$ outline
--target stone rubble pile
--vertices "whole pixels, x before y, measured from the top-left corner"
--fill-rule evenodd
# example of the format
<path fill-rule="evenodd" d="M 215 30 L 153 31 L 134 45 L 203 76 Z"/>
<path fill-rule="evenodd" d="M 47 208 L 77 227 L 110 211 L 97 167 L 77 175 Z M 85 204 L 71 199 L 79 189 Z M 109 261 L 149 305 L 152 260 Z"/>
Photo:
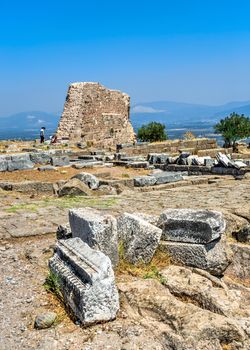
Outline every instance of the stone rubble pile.
<path fill-rule="evenodd" d="M 62 290 L 66 303 L 83 324 L 113 319 L 119 307 L 117 292 L 115 285 L 112 266 L 117 267 L 119 263 L 119 250 L 123 259 L 133 264 L 142 263 L 149 263 L 153 257 L 158 247 L 163 251 L 173 260 L 184 265 L 205 270 L 213 275 L 221 276 L 232 260 L 233 254 L 225 240 L 224 234 L 226 226 L 223 215 L 219 212 L 207 210 L 185 209 L 167 209 L 159 217 L 140 213 L 124 213 L 116 218 L 91 208 L 80 208 L 69 210 L 69 226 L 59 226 L 57 234 L 58 241 L 55 255 L 50 261 L 49 266 L 62 282 Z"/>
<path fill-rule="evenodd" d="M 232 160 L 229 155 L 224 154 L 219 151 L 216 155 L 216 159 L 213 159 L 209 156 L 202 156 L 192 155 L 188 152 L 181 152 L 179 156 L 173 157 L 165 153 L 150 153 L 147 158 L 149 163 L 153 165 L 160 164 L 166 165 L 170 164 L 183 165 L 192 166 L 221 167 L 241 169 L 247 166 L 247 164 L 239 160 Z"/>

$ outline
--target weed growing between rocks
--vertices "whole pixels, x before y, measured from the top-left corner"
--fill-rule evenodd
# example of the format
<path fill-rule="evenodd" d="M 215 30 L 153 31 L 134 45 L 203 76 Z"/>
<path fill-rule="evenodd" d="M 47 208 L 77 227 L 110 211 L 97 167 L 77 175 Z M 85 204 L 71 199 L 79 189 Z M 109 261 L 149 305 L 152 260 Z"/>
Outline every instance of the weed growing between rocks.
<path fill-rule="evenodd" d="M 162 284 L 166 283 L 166 278 L 161 275 L 160 270 L 171 264 L 171 259 L 166 253 L 159 249 L 156 251 L 150 263 L 147 264 L 142 261 L 136 264 L 132 264 L 128 262 L 125 258 L 124 246 L 123 242 L 119 242 L 119 264 L 116 270 L 116 274 L 118 278 L 123 275 L 128 275 L 145 279 L 153 278 L 158 280 Z"/>
<path fill-rule="evenodd" d="M 58 276 L 57 275 L 50 271 L 49 272 L 49 273 L 45 280 L 44 287 L 47 291 L 55 295 L 58 299 L 60 301 L 64 304 L 64 300 L 63 295 L 61 291 L 61 282 Z"/>

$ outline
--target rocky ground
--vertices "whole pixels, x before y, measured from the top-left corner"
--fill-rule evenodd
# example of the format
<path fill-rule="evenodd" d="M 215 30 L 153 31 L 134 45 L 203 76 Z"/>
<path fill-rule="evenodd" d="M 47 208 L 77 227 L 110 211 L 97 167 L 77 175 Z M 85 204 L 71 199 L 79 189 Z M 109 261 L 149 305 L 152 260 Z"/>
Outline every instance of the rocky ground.
<path fill-rule="evenodd" d="M 240 229 L 250 224 L 250 179 L 236 180 L 230 177 L 210 179 L 210 184 L 203 184 L 146 192 L 126 190 L 119 195 L 90 198 L 79 197 L 67 198 L 57 198 L 45 196 L 32 197 L 18 193 L 0 191 L 0 216 L 1 220 L 0 233 L 0 318 L 0 346 L 0 350 L 19 349 L 67 350 L 80 349 L 85 350 L 118 349 L 129 350 L 144 349 L 209 350 L 250 349 L 250 291 L 249 270 L 250 252 L 249 244 L 236 242 L 234 237 Z M 46 291 L 43 285 L 48 272 L 47 260 L 53 254 L 56 226 L 67 222 L 67 213 L 69 208 L 83 206 L 94 207 L 116 215 L 125 211 L 132 213 L 142 212 L 159 215 L 165 208 L 203 208 L 223 211 L 227 220 L 227 232 L 228 240 L 236 252 L 235 259 L 223 278 L 219 279 L 195 269 L 177 266 L 162 257 L 154 262 L 161 275 L 149 273 L 145 270 L 135 271 L 125 267 L 116 271 L 121 303 L 121 309 L 115 321 L 83 329 L 68 317 L 62 306 L 52 294 Z M 46 311 L 55 311 L 58 316 L 56 324 L 49 329 L 39 330 L 34 329 L 35 316 Z"/>

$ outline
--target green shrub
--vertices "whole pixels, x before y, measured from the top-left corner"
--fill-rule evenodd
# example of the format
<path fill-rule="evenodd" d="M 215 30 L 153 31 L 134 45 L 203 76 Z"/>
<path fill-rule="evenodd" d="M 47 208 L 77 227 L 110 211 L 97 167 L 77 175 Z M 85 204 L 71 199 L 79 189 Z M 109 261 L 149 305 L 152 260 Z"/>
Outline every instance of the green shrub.
<path fill-rule="evenodd" d="M 224 140 L 224 147 L 231 147 L 231 145 L 234 149 L 236 141 L 250 136 L 250 118 L 245 116 L 243 115 L 245 114 L 240 115 L 234 112 L 225 118 L 220 120 L 220 122 L 215 125 L 214 128 L 216 133 L 220 133 L 222 136 Z"/>
<path fill-rule="evenodd" d="M 165 125 L 157 122 L 152 122 L 146 125 L 142 125 L 138 130 L 137 136 L 139 141 L 146 142 L 152 142 L 163 141 L 167 139 L 167 135 L 165 131 Z"/>

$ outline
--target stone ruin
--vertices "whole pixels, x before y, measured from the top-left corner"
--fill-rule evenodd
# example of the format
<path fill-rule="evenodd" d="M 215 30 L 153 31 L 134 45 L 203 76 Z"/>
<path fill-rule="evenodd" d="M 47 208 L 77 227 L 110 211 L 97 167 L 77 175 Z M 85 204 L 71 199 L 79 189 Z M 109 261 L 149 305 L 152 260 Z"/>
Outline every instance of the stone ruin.
<path fill-rule="evenodd" d="M 135 134 L 129 119 L 130 105 L 130 97 L 126 94 L 116 90 L 110 90 L 98 83 L 88 82 L 80 82 L 70 84 L 67 95 L 63 113 L 56 133 L 59 142 L 85 142 L 96 147 L 114 147 L 118 144 L 135 142 Z"/>
<path fill-rule="evenodd" d="M 123 213 L 117 218 L 104 214 L 99 211 L 89 208 L 82 208 L 69 210 L 69 226 L 59 226 L 57 234 L 58 240 L 55 253 L 49 262 L 50 268 L 54 274 L 58 276 L 66 305 L 80 321 L 84 325 L 89 325 L 95 323 L 114 319 L 119 309 L 119 299 L 113 269 L 119 265 L 118 247 L 122 246 L 122 258 L 131 264 L 144 263 L 149 263 L 158 249 L 165 251 L 167 255 L 183 265 L 203 269 L 216 276 L 221 276 L 232 260 L 232 252 L 225 240 L 225 231 L 226 225 L 223 215 L 219 212 L 207 210 L 183 209 L 169 209 L 157 216 L 140 213 Z"/>

